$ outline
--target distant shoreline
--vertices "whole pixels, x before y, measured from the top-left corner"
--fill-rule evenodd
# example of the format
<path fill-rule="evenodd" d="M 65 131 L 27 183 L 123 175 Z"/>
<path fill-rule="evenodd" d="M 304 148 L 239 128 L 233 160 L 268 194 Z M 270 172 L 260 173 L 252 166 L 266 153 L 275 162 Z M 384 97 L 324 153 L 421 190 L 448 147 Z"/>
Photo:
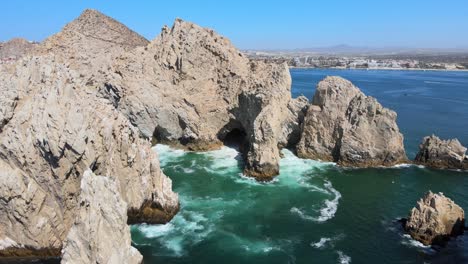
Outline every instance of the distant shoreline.
<path fill-rule="evenodd" d="M 303 70 L 312 69 L 322 69 L 327 70 L 331 69 L 338 70 L 366 70 L 373 71 L 378 70 L 399 71 L 435 71 L 456 72 L 468 72 L 468 69 L 431 69 L 411 68 L 384 68 L 386 67 L 380 68 L 347 68 L 327 67 L 304 67 L 288 66 L 290 70 L 291 69 L 305 69 Z"/>

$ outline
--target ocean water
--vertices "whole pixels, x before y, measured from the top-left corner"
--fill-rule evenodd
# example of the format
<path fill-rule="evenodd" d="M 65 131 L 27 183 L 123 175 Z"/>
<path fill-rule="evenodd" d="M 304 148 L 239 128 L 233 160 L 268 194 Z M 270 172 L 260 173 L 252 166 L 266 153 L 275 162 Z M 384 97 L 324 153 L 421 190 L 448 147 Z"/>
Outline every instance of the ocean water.
<path fill-rule="evenodd" d="M 406 236 L 397 220 L 407 215 L 410 209 L 427 190 L 442 192 L 453 199 L 468 211 L 468 172 L 435 170 L 409 165 L 402 165 L 391 168 L 358 169 L 342 168 L 334 164 L 297 158 L 290 150 L 281 150 L 284 156 L 280 164 L 280 175 L 271 183 L 259 183 L 242 175 L 242 161 L 237 149 L 225 147 L 219 150 L 201 153 L 176 150 L 164 145 L 156 145 L 153 149 L 159 153 L 162 169 L 173 181 L 174 190 L 180 194 L 181 210 L 170 223 L 163 225 L 135 225 L 131 227 L 133 244 L 143 254 L 145 263 L 371 263 L 468 263 L 468 234 L 452 241 L 443 249 L 426 247 Z M 311 99 L 318 81 L 329 75 L 339 75 L 351 80 L 367 94 L 375 97 L 385 106 L 394 109 L 398 114 L 398 123 L 404 135 L 408 156 L 413 157 L 422 136 L 434 133 L 444 137 L 458 137 L 462 143 L 468 146 L 468 73 L 455 72 L 377 71 L 345 70 L 291 70 L 293 81 L 293 96 L 304 95 Z"/>

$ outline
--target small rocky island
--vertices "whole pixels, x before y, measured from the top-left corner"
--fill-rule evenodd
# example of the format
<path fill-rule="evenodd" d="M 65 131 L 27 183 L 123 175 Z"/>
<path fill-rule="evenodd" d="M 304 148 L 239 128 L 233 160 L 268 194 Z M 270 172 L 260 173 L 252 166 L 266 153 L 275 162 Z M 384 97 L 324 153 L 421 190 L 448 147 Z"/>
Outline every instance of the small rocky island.
<path fill-rule="evenodd" d="M 415 162 L 418 164 L 421 164 L 431 168 L 446 169 L 455 169 L 468 170 L 468 158 L 466 155 L 467 148 L 461 145 L 461 144 L 457 139 L 443 140 L 433 134 L 432 136 L 425 137 L 420 145 L 419 150 L 415 158 Z"/>
<path fill-rule="evenodd" d="M 426 245 L 443 245 L 451 238 L 463 234 L 465 227 L 465 219 L 464 210 L 453 201 L 445 196 L 441 193 L 436 194 L 429 191 L 424 197 L 417 202 L 416 206 L 410 212 L 408 219 L 405 220 L 404 227 L 405 231 L 410 234 L 412 238 Z"/>

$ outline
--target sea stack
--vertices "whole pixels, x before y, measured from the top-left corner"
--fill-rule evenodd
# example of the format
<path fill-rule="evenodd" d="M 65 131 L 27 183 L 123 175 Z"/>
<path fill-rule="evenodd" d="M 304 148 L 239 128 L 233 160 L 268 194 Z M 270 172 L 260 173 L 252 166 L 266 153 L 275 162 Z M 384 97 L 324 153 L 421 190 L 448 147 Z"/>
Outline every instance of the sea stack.
<path fill-rule="evenodd" d="M 458 139 L 442 140 L 438 137 L 434 135 L 425 137 L 419 147 L 419 151 L 415 158 L 415 162 L 426 166 L 431 168 L 446 169 L 457 169 L 468 170 L 468 158 L 466 155 L 467 148 L 461 145 Z"/>
<path fill-rule="evenodd" d="M 462 234 L 464 230 L 465 217 L 463 209 L 441 193 L 435 194 L 430 191 L 425 196 L 417 202 L 416 206 L 411 210 L 408 218 L 404 226 L 405 231 L 409 233 L 412 238 L 426 245 L 444 245 L 448 239 Z"/>
<path fill-rule="evenodd" d="M 309 106 L 302 127 L 301 139 L 297 146 L 297 155 L 303 158 L 317 159 L 336 162 L 341 165 L 355 167 L 390 166 L 407 161 L 403 143 L 403 139 L 396 122 L 397 114 L 393 111 L 383 107 L 375 98 L 365 95 L 355 86 L 350 82 L 340 77 L 327 77 L 319 83 L 311 104 Z"/>

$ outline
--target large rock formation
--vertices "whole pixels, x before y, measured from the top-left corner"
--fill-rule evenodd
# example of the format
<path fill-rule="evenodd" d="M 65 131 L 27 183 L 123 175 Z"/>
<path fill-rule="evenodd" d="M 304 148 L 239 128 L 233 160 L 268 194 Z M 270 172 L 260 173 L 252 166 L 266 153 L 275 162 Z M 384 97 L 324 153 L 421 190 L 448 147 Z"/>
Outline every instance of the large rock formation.
<path fill-rule="evenodd" d="M 398 128 L 396 121 L 397 116 L 395 112 L 381 106 L 374 98 L 366 96 L 350 82 L 340 77 L 328 77 L 319 83 L 311 104 L 308 109 L 303 124 L 301 138 L 297 146 L 297 152 L 300 157 L 333 161 L 345 166 L 361 167 L 380 166 L 388 166 L 407 161 L 403 145 L 403 137 Z"/>
<path fill-rule="evenodd" d="M 85 71 L 75 59 L 70 65 L 65 61 L 66 54 L 55 52 L 39 56 L 23 58 L 13 65 L 3 65 L 0 69 L 0 198 L 0 256 L 58 256 L 63 242 L 76 218 L 79 205 L 80 184 L 84 172 L 89 168 L 96 174 L 118 179 L 118 190 L 122 198 L 127 204 L 128 222 L 166 223 L 178 211 L 178 196 L 172 192 L 171 181 L 160 170 L 157 154 L 151 150 L 150 141 L 139 138 L 140 132 L 115 107 L 111 101 L 101 96 L 100 89 L 105 89 L 105 82 L 90 82 L 87 77 L 92 69 Z"/>
<path fill-rule="evenodd" d="M 114 65 L 114 71 L 119 77 L 108 82 L 112 92 L 108 97 L 113 98 L 118 107 L 140 130 L 143 136 L 150 138 L 154 135 L 159 141 L 176 145 L 193 150 L 207 150 L 219 147 L 230 132 L 237 131 L 245 135 L 245 145 L 246 173 L 259 179 L 270 179 L 279 172 L 279 154 L 278 145 L 290 113 L 288 106 L 291 98 L 290 89 L 291 81 L 287 65 L 251 61 L 243 55 L 225 38 L 208 29 L 177 19 L 172 28 L 164 27 L 161 34 L 146 47 L 136 49 L 120 57 Z"/>
<path fill-rule="evenodd" d="M 131 246 L 130 230 L 127 224 L 127 205 L 123 200 L 120 194 L 118 185 L 115 178 L 94 175 L 90 169 L 84 172 L 81 182 L 81 189 L 78 212 L 73 225 L 68 234 L 64 244 L 62 260 L 62 264 L 103 263 L 119 263 L 138 264 L 142 262 L 142 256 L 137 250 Z"/>
<path fill-rule="evenodd" d="M 421 242 L 426 245 L 442 245 L 451 237 L 459 235 L 463 233 L 464 229 L 465 218 L 463 209 L 441 193 L 435 194 L 429 191 L 422 199 L 418 201 L 416 206 L 412 209 L 404 227 L 406 231 L 410 234 L 412 238 Z"/>
<path fill-rule="evenodd" d="M 34 50 L 37 45 L 37 43 L 31 42 L 25 39 L 21 38 L 14 38 L 6 42 L 0 43 L 0 60 L 2 59 L 15 60 L 21 58 L 21 57 L 30 53 Z"/>
<path fill-rule="evenodd" d="M 463 147 L 457 139 L 443 140 L 434 135 L 425 137 L 419 147 L 419 151 L 415 158 L 415 162 L 432 168 L 449 169 L 461 169 L 468 170 L 468 157 L 466 156 L 466 152 L 467 148 Z"/>
<path fill-rule="evenodd" d="M 73 69 L 77 69 L 90 84 L 94 82 L 99 85 L 98 81 L 102 81 L 102 76 L 108 74 L 110 66 L 114 57 L 124 52 L 141 46 L 145 46 L 149 43 L 146 39 L 119 22 L 95 10 L 90 9 L 86 9 L 78 18 L 68 24 L 58 33 L 46 39 L 36 48 L 34 53 L 39 55 L 48 54 L 53 54 L 57 55 L 57 59 L 67 64 Z"/>

